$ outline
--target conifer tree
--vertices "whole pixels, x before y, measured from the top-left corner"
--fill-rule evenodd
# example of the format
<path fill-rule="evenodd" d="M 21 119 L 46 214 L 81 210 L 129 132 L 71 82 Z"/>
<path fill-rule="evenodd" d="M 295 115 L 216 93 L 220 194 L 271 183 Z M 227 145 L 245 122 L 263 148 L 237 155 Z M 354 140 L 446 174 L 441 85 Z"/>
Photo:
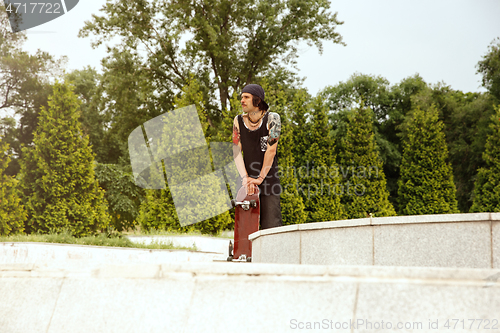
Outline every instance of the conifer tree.
<path fill-rule="evenodd" d="M 346 135 L 337 139 L 337 146 L 339 166 L 339 175 L 342 179 L 342 194 L 341 201 L 348 218 L 360 218 L 367 217 L 370 213 L 377 217 L 384 216 L 395 216 L 395 211 L 388 199 L 389 195 L 386 184 L 386 180 L 381 159 L 375 142 L 373 128 L 373 112 L 368 108 L 361 107 L 348 112 L 346 126 Z"/>
<path fill-rule="evenodd" d="M 142 202 L 138 221 L 143 229 L 154 229 L 187 232 L 197 230 L 209 234 L 215 234 L 230 227 L 233 220 L 228 211 L 196 223 L 181 226 L 170 187 L 174 176 L 177 183 L 183 183 L 188 186 L 186 182 L 195 180 L 200 176 L 213 172 L 210 163 L 214 164 L 211 156 L 204 164 L 202 158 L 208 151 L 208 145 L 204 147 L 192 147 L 200 149 L 199 154 L 190 155 L 186 154 L 171 156 L 171 160 L 178 159 L 183 162 L 175 163 L 174 169 L 169 169 L 168 175 L 175 175 L 167 181 L 165 190 L 146 190 L 146 199 Z M 204 99 L 197 80 L 191 80 L 189 84 L 184 87 L 182 95 L 176 99 L 176 108 L 180 108 L 195 104 L 204 134 L 206 135 L 209 124 L 205 112 Z M 195 211 L 205 210 L 222 202 L 202 202 L 200 193 L 200 201 L 192 202 L 188 209 Z M 192 193 L 199 191 L 212 191 L 212 188 L 202 188 L 194 186 L 187 194 L 191 197 L 198 197 Z M 163 131 L 163 136 L 175 136 L 175 131 Z M 180 130 L 181 136 L 190 131 Z M 176 147 L 162 147 L 167 151 Z M 189 139 L 186 138 L 185 144 L 189 145 Z M 178 124 L 178 126 L 186 126 L 189 124 Z M 213 198 L 218 197 L 215 192 Z M 232 156 L 228 156 L 231 161 Z"/>
<path fill-rule="evenodd" d="M 444 125 L 438 118 L 438 110 L 434 105 L 425 110 L 418 108 L 413 110 L 411 117 L 404 127 L 403 148 L 403 153 L 401 165 L 401 174 L 398 184 L 399 207 L 401 215 L 440 214 L 447 213 L 458 213 L 456 193 L 451 166 L 448 160 L 448 151 L 443 130 Z"/>
<path fill-rule="evenodd" d="M 294 169 L 294 157 L 292 153 L 294 133 L 294 129 L 291 123 L 288 108 L 290 106 L 285 91 L 279 87 L 274 94 L 270 93 L 266 94 L 266 99 L 270 106 L 270 111 L 278 113 L 280 116 L 282 128 L 280 137 L 278 143 L 278 159 L 280 183 L 282 188 L 281 199 L 281 204 L 282 220 L 284 225 L 297 224 L 305 223 L 306 219 L 305 206 L 301 197 L 298 192 L 296 173 Z M 272 91 L 268 86 L 263 84 L 265 91 Z"/>
<path fill-rule="evenodd" d="M 94 174 L 94 159 L 89 142 L 89 138 L 82 133 L 78 112 L 79 102 L 70 85 L 56 82 L 53 88 L 53 93 L 49 99 L 48 109 L 41 107 L 39 124 L 34 135 L 33 146 L 24 148 L 21 164 L 21 179 L 23 199 L 28 215 L 25 230 L 29 233 L 37 232 L 44 233 L 67 231 L 76 236 L 85 236 L 94 234 L 107 227 L 110 219 L 107 210 L 107 205 L 104 199 L 104 192 L 99 186 Z"/>
<path fill-rule="evenodd" d="M 8 144 L 0 138 L 0 235 L 8 235 L 24 231 L 24 223 L 26 219 L 26 213 L 19 197 L 17 187 L 18 181 L 13 177 L 5 174 L 5 170 L 6 170 L 10 161 L 10 157 L 8 153 Z"/>
<path fill-rule="evenodd" d="M 495 108 L 496 112 L 492 117 L 489 127 L 491 128 L 492 132 L 488 137 L 483 155 L 483 159 L 486 165 L 486 167 L 479 169 L 475 184 L 474 195 L 474 200 L 470 212 L 500 212 L 500 105 Z"/>
<path fill-rule="evenodd" d="M 147 189 L 145 199 L 143 200 L 139 209 L 138 222 L 140 225 L 142 230 L 149 230 L 153 229 L 155 230 L 178 231 L 194 231 L 194 226 L 183 228 L 180 225 L 176 213 L 174 204 L 170 192 L 168 188 L 161 190 Z"/>
<path fill-rule="evenodd" d="M 287 118 L 285 116 L 282 121 L 282 130 L 279 142 L 278 150 L 280 175 L 280 183 L 282 188 L 281 199 L 281 207 L 283 224 L 285 225 L 305 223 L 307 216 L 303 200 L 298 191 L 298 183 L 294 165 L 294 158 L 291 152 L 292 139 L 293 133 L 293 128 Z"/>
<path fill-rule="evenodd" d="M 329 136 L 329 130 L 327 111 L 326 107 L 322 99 L 318 95 L 311 103 L 311 121 L 309 134 L 306 138 L 306 151 L 303 158 L 303 163 L 297 171 L 301 181 L 299 185 L 299 190 L 305 202 L 307 214 L 307 222 L 315 222 L 339 220 L 345 218 L 345 213 L 341 205 L 338 190 L 338 186 L 340 179 L 334 171 L 336 168 L 333 139 Z"/>
<path fill-rule="evenodd" d="M 291 102 L 290 113 L 290 117 L 293 128 L 294 126 L 294 131 L 292 153 L 294 157 L 295 167 L 305 166 L 307 164 L 305 156 L 306 151 L 309 149 L 310 139 L 310 123 L 308 120 L 310 109 L 310 97 L 306 90 L 300 89 L 295 93 Z"/>

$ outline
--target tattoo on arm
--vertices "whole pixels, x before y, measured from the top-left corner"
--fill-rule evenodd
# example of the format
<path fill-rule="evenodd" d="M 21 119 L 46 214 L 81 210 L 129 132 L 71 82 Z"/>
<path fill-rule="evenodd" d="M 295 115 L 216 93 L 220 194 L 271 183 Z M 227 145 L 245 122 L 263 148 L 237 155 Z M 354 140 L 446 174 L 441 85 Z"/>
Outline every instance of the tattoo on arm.
<path fill-rule="evenodd" d="M 281 132 L 281 123 L 279 115 L 276 113 L 270 113 L 269 116 L 269 134 L 268 143 L 271 147 L 272 146 L 277 143 Z"/>
<path fill-rule="evenodd" d="M 238 145 L 240 141 L 240 135 L 239 130 L 235 124 L 233 124 L 233 129 L 232 140 L 234 145 Z"/>

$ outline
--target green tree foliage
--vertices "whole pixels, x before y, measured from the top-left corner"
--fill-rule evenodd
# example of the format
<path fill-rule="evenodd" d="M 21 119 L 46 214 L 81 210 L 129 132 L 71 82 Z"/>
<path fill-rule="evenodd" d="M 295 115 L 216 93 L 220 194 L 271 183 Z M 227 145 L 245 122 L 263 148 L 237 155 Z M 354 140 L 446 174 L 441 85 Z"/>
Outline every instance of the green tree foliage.
<path fill-rule="evenodd" d="M 315 222 L 339 220 L 346 217 L 340 202 L 340 193 L 338 189 L 340 179 L 336 173 L 332 172 L 336 167 L 334 148 L 334 143 L 329 133 L 330 132 L 328 122 L 327 109 L 321 97 L 316 97 L 311 101 L 310 108 L 310 113 L 311 117 L 310 126 L 311 130 L 307 139 L 306 150 L 304 155 L 303 164 L 299 166 L 297 170 L 299 178 L 299 191 L 303 198 L 307 215 L 307 222 Z"/>
<path fill-rule="evenodd" d="M 463 212 L 468 212 L 472 204 L 472 195 L 474 183 L 478 169 L 484 166 L 482 155 L 485 149 L 486 140 L 491 131 L 488 126 L 489 120 L 494 113 L 493 104 L 493 99 L 489 93 L 465 93 L 451 89 L 449 86 L 439 84 L 423 93 L 416 95 L 414 103 L 424 109 L 428 108 L 432 105 L 436 106 L 439 112 L 439 118 L 444 124 L 444 131 L 449 151 L 449 159 L 453 170 L 457 193 L 458 208 Z"/>
<path fill-rule="evenodd" d="M 483 86 L 487 88 L 491 95 L 495 97 L 497 102 L 500 102 L 500 37 L 491 43 L 488 49 L 488 52 L 478 64 L 478 73 L 481 73 L 483 76 Z"/>
<path fill-rule="evenodd" d="M 103 99 L 105 98 L 102 87 L 102 74 L 100 74 L 94 69 L 89 66 L 81 70 L 74 70 L 65 75 L 65 81 L 71 83 L 74 87 L 74 92 L 78 97 L 80 101 L 80 120 L 82 124 L 82 129 L 85 134 L 89 136 L 89 142 L 95 155 L 96 161 L 103 164 L 119 162 L 119 158 L 122 154 L 121 147 L 108 130 L 106 124 L 110 122 L 110 113 L 105 113 L 103 109 Z"/>
<path fill-rule="evenodd" d="M 377 122 L 381 122 L 385 120 L 393 106 L 394 102 L 392 98 L 391 89 L 388 80 L 380 76 L 374 76 L 356 73 L 345 82 L 341 82 L 335 86 L 328 86 L 321 92 L 322 96 L 326 99 L 326 103 L 330 110 L 349 110 L 357 108 L 362 104 L 373 111 Z"/>
<path fill-rule="evenodd" d="M 477 170 L 484 165 L 482 157 L 487 136 L 491 131 L 487 125 L 493 112 L 493 97 L 487 93 L 462 93 L 442 83 L 430 86 L 417 74 L 391 86 L 387 80 L 381 77 L 359 74 L 355 74 L 348 80 L 337 85 L 326 87 L 322 93 L 330 109 L 330 121 L 332 125 L 332 133 L 335 138 L 343 138 L 346 134 L 348 113 L 362 104 L 374 110 L 374 129 L 375 139 L 384 167 L 391 202 L 398 211 L 398 183 L 402 151 L 401 139 L 405 121 L 409 116 L 411 110 L 416 108 L 427 109 L 434 105 L 438 108 L 439 117 L 444 125 L 444 131 L 449 151 L 449 159 L 452 166 L 457 193 L 458 206 L 461 212 L 468 212 L 472 202 L 472 193 Z"/>
<path fill-rule="evenodd" d="M 496 106 L 496 114 L 491 117 L 490 127 L 492 130 L 492 134 L 488 137 L 485 151 L 483 154 L 483 158 L 485 162 L 485 167 L 479 169 L 474 191 L 474 200 L 470 212 L 500 212 L 500 106 Z"/>
<path fill-rule="evenodd" d="M 329 118 L 332 128 L 332 134 L 334 138 L 341 138 L 346 135 L 349 112 L 363 105 L 373 110 L 374 114 L 374 136 L 387 180 L 387 187 L 390 193 L 389 199 L 393 205 L 397 207 L 397 183 L 402 152 L 401 145 L 401 132 L 400 127 L 412 106 L 412 100 L 419 93 L 428 89 L 427 85 L 420 76 L 416 75 L 403 79 L 400 83 L 390 86 L 388 81 L 380 76 L 373 76 L 356 73 L 345 82 L 341 82 L 334 86 L 327 86 L 321 93 L 329 109 Z"/>
<path fill-rule="evenodd" d="M 340 176 L 342 177 L 343 193 L 341 201 L 348 218 L 363 218 L 370 214 L 377 217 L 384 216 L 395 216 L 395 211 L 388 199 L 389 193 L 386 186 L 386 181 L 382 161 L 379 156 L 373 132 L 373 112 L 368 108 L 362 106 L 358 109 L 354 109 L 347 114 L 347 127 L 345 136 L 339 137 L 337 141 L 336 147 L 338 154 L 337 158 L 339 162 Z"/>
<path fill-rule="evenodd" d="M 491 128 L 487 125 L 494 112 L 492 96 L 484 93 L 464 94 L 464 102 L 458 106 L 452 116 L 450 130 L 446 133 L 450 151 L 450 159 L 454 172 L 454 177 L 457 188 L 457 198 L 459 205 L 459 209 L 463 212 L 468 212 L 473 202 L 473 195 L 474 183 L 477 176 L 478 169 L 486 165 L 481 155 L 484 153 L 488 135 L 491 135 Z"/>
<path fill-rule="evenodd" d="M 58 61 L 46 52 L 38 50 L 36 54 L 31 55 L 21 49 L 26 39 L 26 32 L 11 33 L 9 20 L 5 8 L 2 4 L 0 10 L 0 111 L 4 111 L 10 115 L 5 118 L 10 124 L 3 129 L 4 140 L 9 143 L 12 160 L 6 172 L 10 175 L 16 175 L 19 171 L 19 160 L 22 156 L 21 146 L 31 144 L 33 139 L 33 133 L 37 125 L 40 106 L 47 106 L 47 100 L 52 88 L 49 81 L 54 77 L 59 77 L 62 73 L 61 68 L 66 60 L 65 56 Z M 19 118 L 17 122 L 9 122 L 15 118 Z M 7 125 L 4 119 L 0 118 L 4 125 Z"/>
<path fill-rule="evenodd" d="M 195 180 L 213 172 L 213 161 L 211 157 L 205 160 L 203 158 L 209 147 L 199 147 L 193 146 L 190 151 L 186 151 L 182 154 L 175 154 L 169 157 L 168 163 L 165 167 L 168 181 L 164 190 L 147 190 L 146 200 L 141 205 L 139 221 L 143 229 L 157 229 L 171 231 L 184 231 L 199 230 L 203 233 L 215 234 L 230 227 L 233 221 L 228 211 L 197 223 L 185 226 L 181 226 L 170 188 L 179 184 L 186 186 L 187 182 Z M 203 132 L 207 133 L 208 124 L 203 93 L 196 79 L 193 79 L 183 90 L 181 97 L 175 100 L 176 109 L 195 104 L 201 123 Z M 201 187 L 193 185 L 187 194 L 201 199 L 196 202 L 192 201 L 187 209 L 194 211 L 208 211 L 210 207 L 216 207 L 221 203 L 215 202 L 216 193 L 210 197 L 215 200 L 209 202 L 203 201 L 207 191 L 214 191 L 211 187 Z M 179 123 L 178 125 L 168 124 L 180 130 L 184 144 L 189 144 L 189 130 L 179 129 L 190 125 L 185 123 Z M 174 138 L 177 132 L 166 129 L 163 133 L 163 142 L 174 142 L 166 138 Z M 164 151 L 175 151 L 176 147 L 162 147 Z M 232 161 L 232 156 L 227 157 Z M 199 192 L 199 196 L 193 194 Z"/>
<path fill-rule="evenodd" d="M 174 109 L 174 94 L 163 86 L 168 79 L 155 77 L 152 71 L 145 69 L 138 54 L 130 51 L 113 49 L 112 53 L 102 60 L 103 72 L 96 90 L 96 107 L 102 115 L 105 125 L 102 146 L 108 157 L 102 156 L 102 161 L 106 163 L 118 163 L 124 165 L 129 164 L 128 149 L 128 137 L 133 130 L 147 121 L 159 115 Z"/>
<path fill-rule="evenodd" d="M 142 230 L 153 230 L 180 231 L 184 231 L 186 232 L 195 230 L 195 225 L 190 225 L 186 227 L 181 227 L 176 213 L 175 206 L 168 188 L 165 190 L 146 190 L 146 196 L 140 207 L 139 211 L 138 222 Z"/>
<path fill-rule="evenodd" d="M 266 99 L 270 107 L 269 111 L 279 113 L 281 121 L 281 134 L 278 143 L 278 148 L 277 153 L 278 159 L 280 183 L 283 190 L 281 194 L 281 206 L 283 225 L 298 224 L 306 222 L 306 217 L 305 206 L 302 198 L 298 192 L 298 184 L 296 172 L 294 166 L 294 157 L 292 153 L 294 133 L 294 128 L 290 120 L 290 111 L 289 106 L 291 96 L 288 96 L 285 90 L 280 87 L 273 89 L 267 85 L 263 85 L 266 92 Z"/>
<path fill-rule="evenodd" d="M 94 170 L 100 186 L 105 190 L 105 198 L 109 206 L 109 214 L 111 217 L 111 226 L 118 231 L 122 231 L 135 228 L 140 205 L 145 195 L 144 190 L 136 185 L 132 173 L 117 165 L 96 163 Z"/>
<path fill-rule="evenodd" d="M 451 166 L 448 160 L 448 151 L 443 130 L 443 123 L 438 120 L 438 110 L 434 105 L 426 110 L 418 108 L 412 111 L 412 115 L 406 125 L 403 140 L 403 153 L 401 165 L 401 176 L 398 183 L 399 187 L 399 214 L 404 215 L 436 214 L 445 213 L 458 213 L 456 193 Z"/>
<path fill-rule="evenodd" d="M 10 158 L 8 154 L 8 144 L 0 137 L 0 235 L 8 235 L 24 231 L 24 223 L 26 219 L 26 213 L 18 195 L 17 185 L 18 181 L 14 177 L 4 174 L 10 161 Z"/>
<path fill-rule="evenodd" d="M 137 55 L 137 47 L 142 44 L 148 51 L 147 59 L 140 61 L 142 71 L 149 71 L 159 90 L 179 91 L 189 83 L 190 74 L 194 74 L 201 85 L 210 89 L 209 96 L 217 96 L 222 109 L 226 109 L 233 92 L 237 92 L 245 85 L 254 81 L 256 75 L 274 71 L 276 67 L 284 68 L 286 64 L 293 64 L 297 56 L 296 41 L 303 40 L 315 45 L 322 51 L 322 42 L 326 40 L 335 43 L 342 43 L 341 37 L 334 29 L 343 22 L 338 21 L 336 15 L 329 12 L 329 2 L 322 0 L 297 0 L 277 1 L 273 0 L 203 1 L 138 1 L 118 0 L 113 3 L 108 2 L 102 9 L 104 17 L 93 16 L 93 21 L 87 23 L 80 32 L 79 37 L 86 37 L 92 33 L 101 37 L 92 45 L 96 46 L 114 35 L 122 36 L 123 43 L 109 52 L 114 52 L 119 48 L 124 52 L 130 52 Z M 219 113 L 216 103 L 211 101 L 210 117 L 214 122 Z"/>
<path fill-rule="evenodd" d="M 418 94 L 429 89 L 428 85 L 420 75 L 416 74 L 406 78 L 391 87 L 391 98 L 393 101 L 393 105 L 388 111 L 386 120 L 376 125 L 375 137 L 381 153 L 380 155 L 384 164 L 384 172 L 387 178 L 388 188 L 391 195 L 390 199 L 397 212 L 398 199 L 397 201 L 398 191 L 398 180 L 400 176 L 400 167 L 403 150 L 401 139 L 402 135 L 402 129 L 401 127 L 414 107 L 414 97 Z M 379 137 L 378 133 L 382 134 Z"/>
<path fill-rule="evenodd" d="M 294 157 L 296 167 L 305 166 L 307 162 L 306 153 L 309 148 L 311 131 L 310 122 L 307 118 L 310 118 L 310 105 L 311 97 L 305 89 L 300 89 L 295 93 L 291 102 L 289 119 L 290 118 L 293 129 L 293 142 L 292 153 Z"/>
<path fill-rule="evenodd" d="M 21 167 L 21 186 L 23 193 L 23 199 L 28 215 L 25 230 L 29 233 L 38 232 L 43 233 L 60 232 L 66 229 L 74 235 L 79 237 L 95 234 L 108 226 L 109 218 L 103 190 L 99 187 L 94 173 L 93 164 L 94 158 L 89 145 L 88 136 L 83 135 L 78 113 L 79 101 L 72 91 L 71 85 L 56 83 L 52 94 L 49 99 L 49 109 L 42 108 L 40 114 L 40 122 L 34 135 L 33 146 L 27 147 L 23 149 L 24 156 Z"/>
<path fill-rule="evenodd" d="M 21 32 L 17 33 L 12 33 L 9 20 L 6 9 L 4 4 L 0 4 L 0 54 L 4 55 L 13 51 L 14 50 L 19 50 L 21 45 L 26 39 L 26 33 Z"/>

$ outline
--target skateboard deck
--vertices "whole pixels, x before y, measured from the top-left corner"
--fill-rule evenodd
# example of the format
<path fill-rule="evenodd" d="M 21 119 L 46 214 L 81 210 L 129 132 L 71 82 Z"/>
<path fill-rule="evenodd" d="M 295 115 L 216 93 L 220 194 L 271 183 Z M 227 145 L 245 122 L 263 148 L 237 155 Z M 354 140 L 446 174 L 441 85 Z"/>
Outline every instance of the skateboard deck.
<path fill-rule="evenodd" d="M 251 261 L 251 242 L 248 238 L 249 235 L 259 230 L 260 212 L 259 190 L 257 186 L 253 195 L 248 195 L 246 192 L 245 187 L 241 187 L 238 192 L 236 198 L 231 201 L 233 207 L 235 207 L 235 217 L 234 240 L 234 247 L 232 250 L 232 244 L 230 241 L 229 250 L 229 256 L 227 260 L 232 261 L 234 259 L 241 261 Z"/>

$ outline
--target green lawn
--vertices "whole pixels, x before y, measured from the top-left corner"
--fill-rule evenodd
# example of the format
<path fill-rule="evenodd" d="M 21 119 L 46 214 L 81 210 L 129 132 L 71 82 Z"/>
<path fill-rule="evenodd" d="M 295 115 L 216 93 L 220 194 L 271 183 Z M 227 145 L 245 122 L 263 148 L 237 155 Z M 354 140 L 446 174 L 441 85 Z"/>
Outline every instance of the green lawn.
<path fill-rule="evenodd" d="M 177 232 L 167 231 L 155 230 L 154 229 L 147 231 L 137 230 L 124 232 L 121 234 L 128 236 L 186 236 L 199 236 L 212 237 L 232 239 L 234 234 L 233 230 L 225 230 L 216 235 L 209 235 L 203 234 L 199 231 L 185 232 Z"/>
<path fill-rule="evenodd" d="M 123 247 L 149 249 L 180 249 L 197 251 L 196 246 L 190 247 L 183 247 L 173 246 L 171 242 L 159 241 L 154 241 L 150 244 L 147 245 L 139 243 L 135 243 L 124 237 L 107 237 L 106 235 L 102 234 L 98 236 L 93 236 L 78 238 L 74 237 L 68 233 L 63 233 L 59 234 L 30 234 L 32 235 L 19 234 L 7 236 L 0 236 L 0 242 L 34 242 L 57 243 L 100 246 Z"/>

